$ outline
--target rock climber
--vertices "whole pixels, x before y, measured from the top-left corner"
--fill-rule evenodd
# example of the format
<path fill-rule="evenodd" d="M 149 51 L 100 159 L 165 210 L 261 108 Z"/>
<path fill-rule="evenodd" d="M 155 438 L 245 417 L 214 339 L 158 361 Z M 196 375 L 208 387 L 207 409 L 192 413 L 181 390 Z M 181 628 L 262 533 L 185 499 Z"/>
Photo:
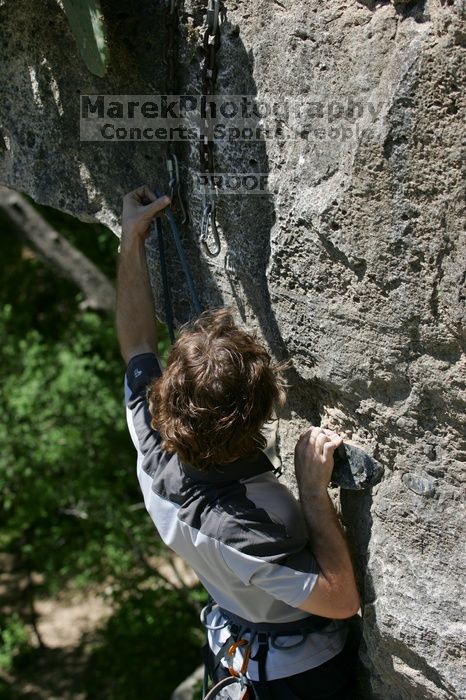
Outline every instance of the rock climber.
<path fill-rule="evenodd" d="M 343 439 L 332 430 L 311 425 L 296 443 L 294 463 L 300 501 L 279 481 L 264 451 L 265 439 L 261 431 L 276 409 L 283 405 L 286 392 L 281 370 L 255 336 L 236 326 L 229 308 L 206 312 L 180 332 L 163 370 L 158 354 L 154 305 L 146 261 L 145 240 L 149 235 L 151 223 L 170 203 L 168 196 L 158 197 L 145 185 L 124 196 L 121 244 L 118 266 L 116 327 L 121 353 L 126 364 L 125 387 L 128 427 L 137 452 L 137 474 L 147 510 L 162 540 L 193 568 L 212 599 L 203 616 L 208 630 L 208 643 L 204 650 L 205 662 L 215 682 L 243 668 L 252 685 L 250 699 L 346 700 L 351 697 L 353 656 L 348 639 L 348 621 L 358 613 L 360 602 L 349 549 L 328 491 L 333 465 L 333 454 Z M 231 645 L 240 636 L 246 643 Z M 244 665 L 247 645 L 250 660 Z"/>

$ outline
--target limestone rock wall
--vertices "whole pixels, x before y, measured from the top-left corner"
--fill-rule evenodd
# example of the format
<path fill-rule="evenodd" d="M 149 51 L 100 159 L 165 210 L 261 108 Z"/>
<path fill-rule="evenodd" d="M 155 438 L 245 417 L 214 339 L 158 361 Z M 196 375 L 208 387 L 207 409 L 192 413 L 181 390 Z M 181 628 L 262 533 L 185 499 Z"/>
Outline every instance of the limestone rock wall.
<path fill-rule="evenodd" d="M 464 470 L 464 373 L 461 288 L 464 264 L 464 205 L 461 134 L 465 116 L 465 5 L 457 0 L 428 0 L 424 2 L 374 2 L 298 0 L 225 0 L 222 22 L 217 92 L 230 95 L 312 97 L 324 104 L 324 117 L 310 116 L 307 129 L 351 126 L 351 138 L 300 138 L 295 124 L 284 125 L 290 138 L 219 144 L 216 151 L 217 171 L 270 173 L 269 195 L 224 195 L 218 206 L 223 253 L 210 261 L 197 244 L 203 203 L 194 178 L 199 169 L 197 144 L 176 144 L 190 220 L 182 233 L 204 306 L 235 303 L 242 319 L 258 330 L 277 357 L 292 357 L 290 401 L 279 423 L 280 454 L 291 486 L 293 442 L 305 424 L 321 420 L 352 438 L 384 464 L 385 478 L 370 494 L 341 493 L 341 509 L 355 555 L 364 602 L 361 698 L 433 700 L 466 697 L 461 661 L 464 639 Z M 36 200 L 117 229 L 122 193 L 142 183 L 166 185 L 164 143 L 83 143 L 79 141 L 79 93 L 120 94 L 199 93 L 199 48 L 205 3 L 192 0 L 179 4 L 175 88 L 169 84 L 167 68 L 167 9 L 162 2 L 140 2 L 137 12 L 121 0 L 102 5 L 109 31 L 111 65 L 106 78 L 95 78 L 85 70 L 60 7 L 54 1 L 4 0 L 0 4 L 2 47 L 0 51 L 1 108 L 0 181 L 26 192 Z M 185 320 L 190 312 L 175 255 L 169 256 L 178 320 Z M 364 108 L 342 117 L 328 107 L 331 100 L 347 105 L 349 96 Z M 160 307 L 156 253 L 149 250 L 157 303 Z"/>

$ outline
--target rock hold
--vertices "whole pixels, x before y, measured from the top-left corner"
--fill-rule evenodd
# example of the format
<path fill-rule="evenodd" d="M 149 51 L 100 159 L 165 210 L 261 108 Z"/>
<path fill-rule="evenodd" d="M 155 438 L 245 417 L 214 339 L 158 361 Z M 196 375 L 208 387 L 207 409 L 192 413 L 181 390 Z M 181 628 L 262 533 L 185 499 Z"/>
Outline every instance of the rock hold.
<path fill-rule="evenodd" d="M 353 490 L 358 490 L 371 488 L 380 482 L 383 476 L 383 468 L 369 455 L 360 448 L 347 443 L 343 443 L 334 451 L 334 467 L 331 480 L 331 486 L 338 486 L 344 489 Z"/>

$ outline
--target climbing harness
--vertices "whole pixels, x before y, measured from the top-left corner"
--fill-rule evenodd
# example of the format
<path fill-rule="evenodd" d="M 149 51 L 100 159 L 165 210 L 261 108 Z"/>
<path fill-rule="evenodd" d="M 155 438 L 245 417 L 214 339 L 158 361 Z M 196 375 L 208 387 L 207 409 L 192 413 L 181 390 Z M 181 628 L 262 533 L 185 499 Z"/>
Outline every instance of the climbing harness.
<path fill-rule="evenodd" d="M 267 686 L 266 663 L 268 651 L 270 647 L 283 651 L 293 649 L 303 645 L 309 634 L 315 632 L 326 633 L 326 627 L 332 626 L 331 633 L 335 632 L 338 626 L 343 626 L 347 623 L 343 621 L 335 626 L 335 620 L 314 615 L 293 622 L 283 623 L 253 623 L 222 608 L 210 598 L 208 603 L 201 612 L 200 619 L 207 632 L 228 628 L 230 635 L 215 655 L 212 666 L 205 665 L 204 686 L 204 697 L 206 697 L 210 673 L 212 679 L 223 658 L 227 658 L 229 670 L 232 665 L 231 661 L 237 648 L 247 644 L 247 663 L 251 659 L 257 662 L 258 668 L 259 683 L 264 684 L 264 698 L 267 693 Z M 218 625 L 208 624 L 207 619 L 209 614 L 215 607 L 221 612 L 224 622 Z M 296 642 L 279 643 L 280 637 L 297 637 Z M 252 647 L 255 640 L 257 640 L 258 648 L 254 657 L 250 656 Z M 249 642 L 242 636 L 246 633 L 250 634 Z M 243 673 L 243 668 L 239 674 Z"/>
<path fill-rule="evenodd" d="M 201 65 L 201 113 L 203 124 L 201 128 L 200 151 L 200 166 L 203 177 L 203 210 L 200 235 L 199 241 L 205 253 L 212 258 L 217 257 L 221 250 L 221 244 L 217 226 L 216 215 L 218 196 L 218 189 L 215 176 L 213 127 L 211 119 L 211 105 L 206 98 L 214 95 L 217 73 L 217 63 L 216 58 L 220 43 L 219 23 L 220 5 L 220 0 L 209 0 L 207 9 L 206 28 L 204 33 L 202 46 L 204 55 Z"/>
<path fill-rule="evenodd" d="M 209 679 L 209 669 L 207 659 L 204 667 L 204 672 L 203 695 L 204 700 L 210 700 L 214 698 L 221 698 L 227 700 L 248 700 L 250 683 L 246 676 L 247 667 L 250 659 L 252 640 L 249 642 L 245 639 L 241 637 L 243 629 L 240 629 L 236 635 L 231 634 L 221 647 L 215 657 L 214 666 L 211 670 L 212 680 L 216 669 L 220 663 L 221 659 L 225 657 L 230 676 L 216 683 L 210 691 L 208 691 Z M 207 624 L 207 616 L 214 604 L 211 598 L 210 602 L 205 606 L 201 612 L 201 622 L 207 630 L 223 629 L 227 623 L 217 626 Z M 245 647 L 242 665 L 239 672 L 233 668 L 233 662 L 237 648 Z"/>

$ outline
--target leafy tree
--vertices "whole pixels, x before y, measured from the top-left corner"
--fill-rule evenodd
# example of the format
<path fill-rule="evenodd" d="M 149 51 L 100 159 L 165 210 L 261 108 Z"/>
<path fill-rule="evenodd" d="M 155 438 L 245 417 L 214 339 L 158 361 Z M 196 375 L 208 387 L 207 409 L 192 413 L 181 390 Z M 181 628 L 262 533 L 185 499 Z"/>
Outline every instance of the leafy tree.
<path fill-rule="evenodd" d="M 161 589 L 154 591 L 141 591 L 128 597 L 120 606 L 117 612 L 102 631 L 98 646 L 92 653 L 89 660 L 87 683 L 99 700 L 139 700 L 146 697 L 155 700 L 167 700 L 174 688 L 173 679 L 180 681 L 191 673 L 201 660 L 200 648 L 202 641 L 202 634 L 198 624 L 198 617 L 192 609 L 186 606 L 174 590 Z"/>
<path fill-rule="evenodd" d="M 100 688 L 99 692 L 88 696 L 114 699 L 137 697 L 167 698 L 171 689 L 199 662 L 199 635 L 197 610 L 204 593 L 170 586 L 154 564 L 155 557 L 169 556 L 144 510 L 135 474 L 135 453 L 126 427 L 123 400 L 124 365 L 118 351 L 113 318 L 78 308 L 83 297 L 70 282 L 55 277 L 21 245 L 0 219 L 3 229 L 0 244 L 3 266 L 0 287 L 0 410 L 3 416 L 0 425 L 0 551 L 14 554 L 17 566 L 29 576 L 32 571 L 40 574 L 41 584 L 31 583 L 33 594 L 54 594 L 70 583 L 78 587 L 110 581 L 115 597 L 115 612 L 92 649 L 88 687 Z M 116 267 L 117 244 L 105 227 L 92 227 L 42 207 L 42 214 L 109 275 Z M 4 666 L 19 664 L 24 644 L 24 621 L 34 624 L 34 613 L 22 611 L 14 616 L 0 618 L 0 632 L 7 641 L 3 657 Z M 160 327 L 166 353 L 169 342 L 164 327 Z M 184 658 L 178 659 L 176 649 L 182 645 Z M 154 656 L 148 668 L 146 659 L 152 648 Z M 127 658 L 126 670 L 115 668 Z M 0 687 L 1 697 L 9 697 L 8 692 Z M 112 649 L 110 665 L 105 650 Z M 169 636 L 173 645 L 165 644 Z"/>

